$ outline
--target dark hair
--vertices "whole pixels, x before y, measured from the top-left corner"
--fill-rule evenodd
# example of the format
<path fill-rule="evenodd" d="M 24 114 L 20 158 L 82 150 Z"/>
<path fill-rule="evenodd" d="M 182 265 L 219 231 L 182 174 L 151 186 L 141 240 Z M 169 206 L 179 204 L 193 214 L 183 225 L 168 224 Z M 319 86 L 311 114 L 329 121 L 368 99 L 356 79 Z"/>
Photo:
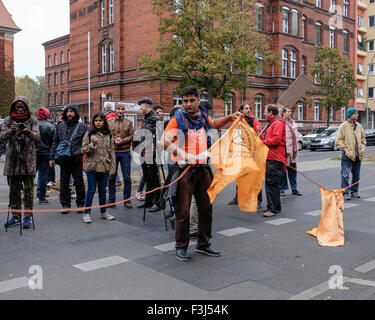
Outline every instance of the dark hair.
<path fill-rule="evenodd" d="M 268 112 L 272 112 L 273 115 L 277 115 L 279 112 L 279 110 L 276 105 L 273 105 L 271 104 L 267 106 L 266 109 Z"/>
<path fill-rule="evenodd" d="M 106 117 L 106 115 L 102 112 L 98 112 L 93 116 L 91 124 L 89 131 L 89 135 L 94 134 L 96 134 L 98 131 L 96 127 L 95 126 L 95 119 L 99 117 L 100 118 L 103 120 L 104 124 L 102 129 L 101 130 L 102 133 L 105 134 L 111 134 Z"/>
<path fill-rule="evenodd" d="M 184 88 L 183 88 L 181 92 L 181 97 L 187 96 L 189 95 L 193 95 L 197 97 L 197 98 L 199 97 L 199 93 L 198 89 L 194 86 L 188 86 Z"/>
<path fill-rule="evenodd" d="M 153 109 L 155 112 L 160 109 L 161 110 L 163 111 L 163 107 L 160 105 L 156 105 Z"/>
<path fill-rule="evenodd" d="M 241 113 L 245 105 L 249 105 L 251 109 L 251 104 L 248 102 L 244 102 L 240 105 L 239 110 Z"/>

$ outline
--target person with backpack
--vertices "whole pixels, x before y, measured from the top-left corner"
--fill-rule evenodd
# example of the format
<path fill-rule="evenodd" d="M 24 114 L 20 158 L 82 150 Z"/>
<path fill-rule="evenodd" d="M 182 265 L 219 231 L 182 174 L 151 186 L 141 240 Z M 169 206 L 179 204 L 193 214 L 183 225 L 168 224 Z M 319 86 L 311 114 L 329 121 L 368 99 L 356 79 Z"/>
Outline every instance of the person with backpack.
<path fill-rule="evenodd" d="M 96 186 L 98 185 L 99 200 L 99 205 L 106 205 L 106 188 L 109 176 L 115 176 L 116 170 L 116 162 L 114 142 L 108 124 L 105 114 L 100 112 L 93 116 L 92 124 L 84 136 L 81 151 L 84 156 L 83 168 L 86 173 L 88 186 L 85 199 L 85 207 L 91 207 L 94 195 L 96 190 Z M 91 223 L 92 221 L 90 209 L 85 209 L 82 219 L 84 223 Z M 101 217 L 106 220 L 112 220 L 116 219 L 112 215 L 108 214 L 105 207 L 100 209 Z"/>
<path fill-rule="evenodd" d="M 25 97 L 19 96 L 12 102 L 10 110 L 10 116 L 5 119 L 0 134 L 0 139 L 7 141 L 6 158 L 4 168 L 4 174 L 7 178 L 8 184 L 10 189 L 9 202 L 9 209 L 21 209 L 21 189 L 23 188 L 25 194 L 24 207 L 25 210 L 33 210 L 34 184 L 34 180 L 36 172 L 36 150 L 35 143 L 40 139 L 39 127 L 37 119 L 31 115 L 29 108 L 29 103 Z M 21 223 L 20 213 L 13 213 L 12 218 L 5 223 L 5 228 Z M 32 228 L 32 213 L 25 213 L 23 224 L 23 228 Z"/>
<path fill-rule="evenodd" d="M 257 120 L 252 112 L 250 103 L 249 102 L 245 102 L 240 105 L 239 112 L 241 112 L 244 116 L 244 118 L 249 125 L 249 126 L 253 128 L 257 135 L 259 135 L 262 131 L 262 127 L 259 121 L 260 120 Z M 237 192 L 237 185 L 236 187 L 236 192 L 235 197 L 227 204 L 230 205 L 238 205 Z M 261 190 L 258 196 L 258 206 L 259 208 L 262 202 L 262 190 Z"/>
<path fill-rule="evenodd" d="M 178 260 L 185 261 L 189 260 L 189 256 L 187 250 L 189 243 L 190 234 L 189 229 L 189 219 L 192 197 L 194 194 L 198 208 L 198 237 L 196 251 L 203 254 L 217 257 L 221 255 L 220 252 L 211 247 L 210 241 L 212 236 L 212 206 L 207 191 L 211 184 L 214 176 L 208 163 L 208 159 L 203 156 L 211 145 L 209 130 L 223 127 L 242 115 L 240 112 L 213 120 L 208 117 L 208 111 L 200 105 L 199 91 L 193 86 L 188 86 L 183 89 L 181 93 L 184 111 L 178 110 L 167 126 L 161 139 L 165 150 L 172 154 L 172 159 L 175 163 L 171 171 L 172 178 L 171 183 L 179 177 L 189 164 L 192 165 L 184 176 L 174 185 L 175 189 L 176 209 L 175 229 L 176 249 L 176 256 Z M 197 159 L 197 155 L 202 155 L 198 158 Z M 182 132 L 185 138 L 183 140 Z"/>
<path fill-rule="evenodd" d="M 56 128 L 56 133 L 53 142 L 50 154 L 50 166 L 54 167 L 56 164 L 60 165 L 60 202 L 64 211 L 60 212 L 63 214 L 67 214 L 71 205 L 70 178 L 72 175 L 77 194 L 76 201 L 77 208 L 83 208 L 85 197 L 85 187 L 83 178 L 82 163 L 82 155 L 81 151 L 83 138 L 87 130 L 87 125 L 84 123 L 79 121 L 80 117 L 79 111 L 76 104 L 68 104 L 63 111 L 62 118 L 63 122 L 59 123 Z M 69 154 L 64 157 L 59 157 L 59 150 L 64 144 L 69 146 Z M 79 213 L 83 213 L 83 210 L 78 212 Z"/>

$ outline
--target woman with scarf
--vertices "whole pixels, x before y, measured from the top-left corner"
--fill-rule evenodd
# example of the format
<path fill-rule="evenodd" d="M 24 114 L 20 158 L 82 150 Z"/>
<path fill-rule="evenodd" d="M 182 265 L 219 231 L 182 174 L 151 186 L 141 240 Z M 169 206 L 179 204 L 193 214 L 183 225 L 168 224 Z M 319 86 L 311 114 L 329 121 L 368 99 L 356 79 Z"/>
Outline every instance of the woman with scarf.
<path fill-rule="evenodd" d="M 297 189 L 297 173 L 295 169 L 297 168 L 298 144 L 298 137 L 297 125 L 295 121 L 291 117 L 291 109 L 287 108 L 284 108 L 281 113 L 282 118 L 285 120 L 286 126 L 286 151 L 287 169 L 282 175 L 280 181 L 280 195 L 285 197 L 285 192 L 288 188 L 288 177 L 293 195 L 302 196 L 302 195 Z"/>
<path fill-rule="evenodd" d="M 32 117 L 29 108 L 27 99 L 21 95 L 15 99 L 11 105 L 10 116 L 5 119 L 0 134 L 0 138 L 7 141 L 6 159 L 4 167 L 4 174 L 7 178 L 10 190 L 9 201 L 9 208 L 21 210 L 21 191 L 23 187 L 25 193 L 24 210 L 33 210 L 34 179 L 36 172 L 36 151 L 35 142 L 39 140 L 40 136 L 38 122 L 36 118 Z M 5 223 L 5 227 L 9 227 L 21 222 L 20 213 L 13 213 L 13 217 Z M 31 213 L 25 213 L 23 224 L 23 228 L 32 228 Z"/>

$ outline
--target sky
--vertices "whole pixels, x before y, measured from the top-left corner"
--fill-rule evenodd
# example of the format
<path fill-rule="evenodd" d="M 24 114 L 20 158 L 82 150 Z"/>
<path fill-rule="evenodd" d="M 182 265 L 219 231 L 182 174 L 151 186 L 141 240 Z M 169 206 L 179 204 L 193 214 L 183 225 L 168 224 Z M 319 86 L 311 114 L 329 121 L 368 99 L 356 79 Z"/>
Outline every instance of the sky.
<path fill-rule="evenodd" d="M 14 44 L 15 64 L 15 76 L 23 76 L 28 75 L 34 79 L 38 76 L 43 76 L 45 73 L 45 57 L 43 43 L 50 40 L 69 34 L 69 0 L 2 0 L 17 26 L 23 30 L 15 34 Z"/>

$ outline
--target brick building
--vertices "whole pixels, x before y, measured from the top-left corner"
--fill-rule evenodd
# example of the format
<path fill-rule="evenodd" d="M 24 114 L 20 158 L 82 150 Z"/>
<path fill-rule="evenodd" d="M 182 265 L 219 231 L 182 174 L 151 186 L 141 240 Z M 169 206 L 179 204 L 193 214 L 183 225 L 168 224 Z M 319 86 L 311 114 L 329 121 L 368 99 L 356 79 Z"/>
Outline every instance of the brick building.
<path fill-rule="evenodd" d="M 0 1 L 0 72 L 3 79 L 6 73 L 9 75 L 10 87 L 6 89 L 11 90 L 9 96 L 14 97 L 14 46 L 13 42 L 14 40 L 14 35 L 21 30 L 15 23 L 12 18 L 12 17 L 6 8 L 1 0 Z M 6 85 L 9 86 L 8 80 Z M 8 78 L 8 76 L 5 77 Z"/>
<path fill-rule="evenodd" d="M 71 102 L 78 103 L 83 114 L 88 113 L 88 35 L 90 31 L 90 53 L 91 113 L 101 110 L 104 101 L 135 101 L 144 96 L 152 97 L 155 103 L 163 105 L 167 111 L 182 99 L 173 93 L 179 79 L 171 79 L 168 83 L 150 87 L 142 78 L 138 70 L 138 61 L 146 53 L 154 52 L 154 40 L 160 38 L 158 17 L 152 13 L 152 5 L 150 0 L 70 0 L 70 35 L 44 43 L 46 55 L 46 104 L 50 106 L 62 105 Z M 257 5 L 257 29 L 270 38 L 273 50 L 279 54 L 279 63 L 269 66 L 263 65 L 262 58 L 258 59 L 259 69 L 255 74 L 249 76 L 251 82 L 244 95 L 234 91 L 228 102 L 214 100 L 215 117 L 236 111 L 242 101 L 247 100 L 254 106 L 256 116 L 262 119 L 264 106 L 277 100 L 299 74 L 304 73 L 307 65 L 313 61 L 317 44 L 335 47 L 351 62 L 355 63 L 356 3 L 352 0 L 262 0 Z M 304 132 L 313 126 L 326 124 L 326 114 L 319 106 L 319 101 L 315 100 L 311 107 L 298 104 L 295 108 L 295 116 Z M 345 110 L 339 110 L 331 114 L 332 122 L 341 122 Z M 70 57 L 62 63 L 60 58 L 61 52 Z M 61 84 L 61 72 L 65 72 L 65 84 Z M 353 101 L 348 106 L 354 106 Z M 66 76 L 67 71 L 71 76 Z M 64 99 L 62 103 L 62 92 Z"/>

